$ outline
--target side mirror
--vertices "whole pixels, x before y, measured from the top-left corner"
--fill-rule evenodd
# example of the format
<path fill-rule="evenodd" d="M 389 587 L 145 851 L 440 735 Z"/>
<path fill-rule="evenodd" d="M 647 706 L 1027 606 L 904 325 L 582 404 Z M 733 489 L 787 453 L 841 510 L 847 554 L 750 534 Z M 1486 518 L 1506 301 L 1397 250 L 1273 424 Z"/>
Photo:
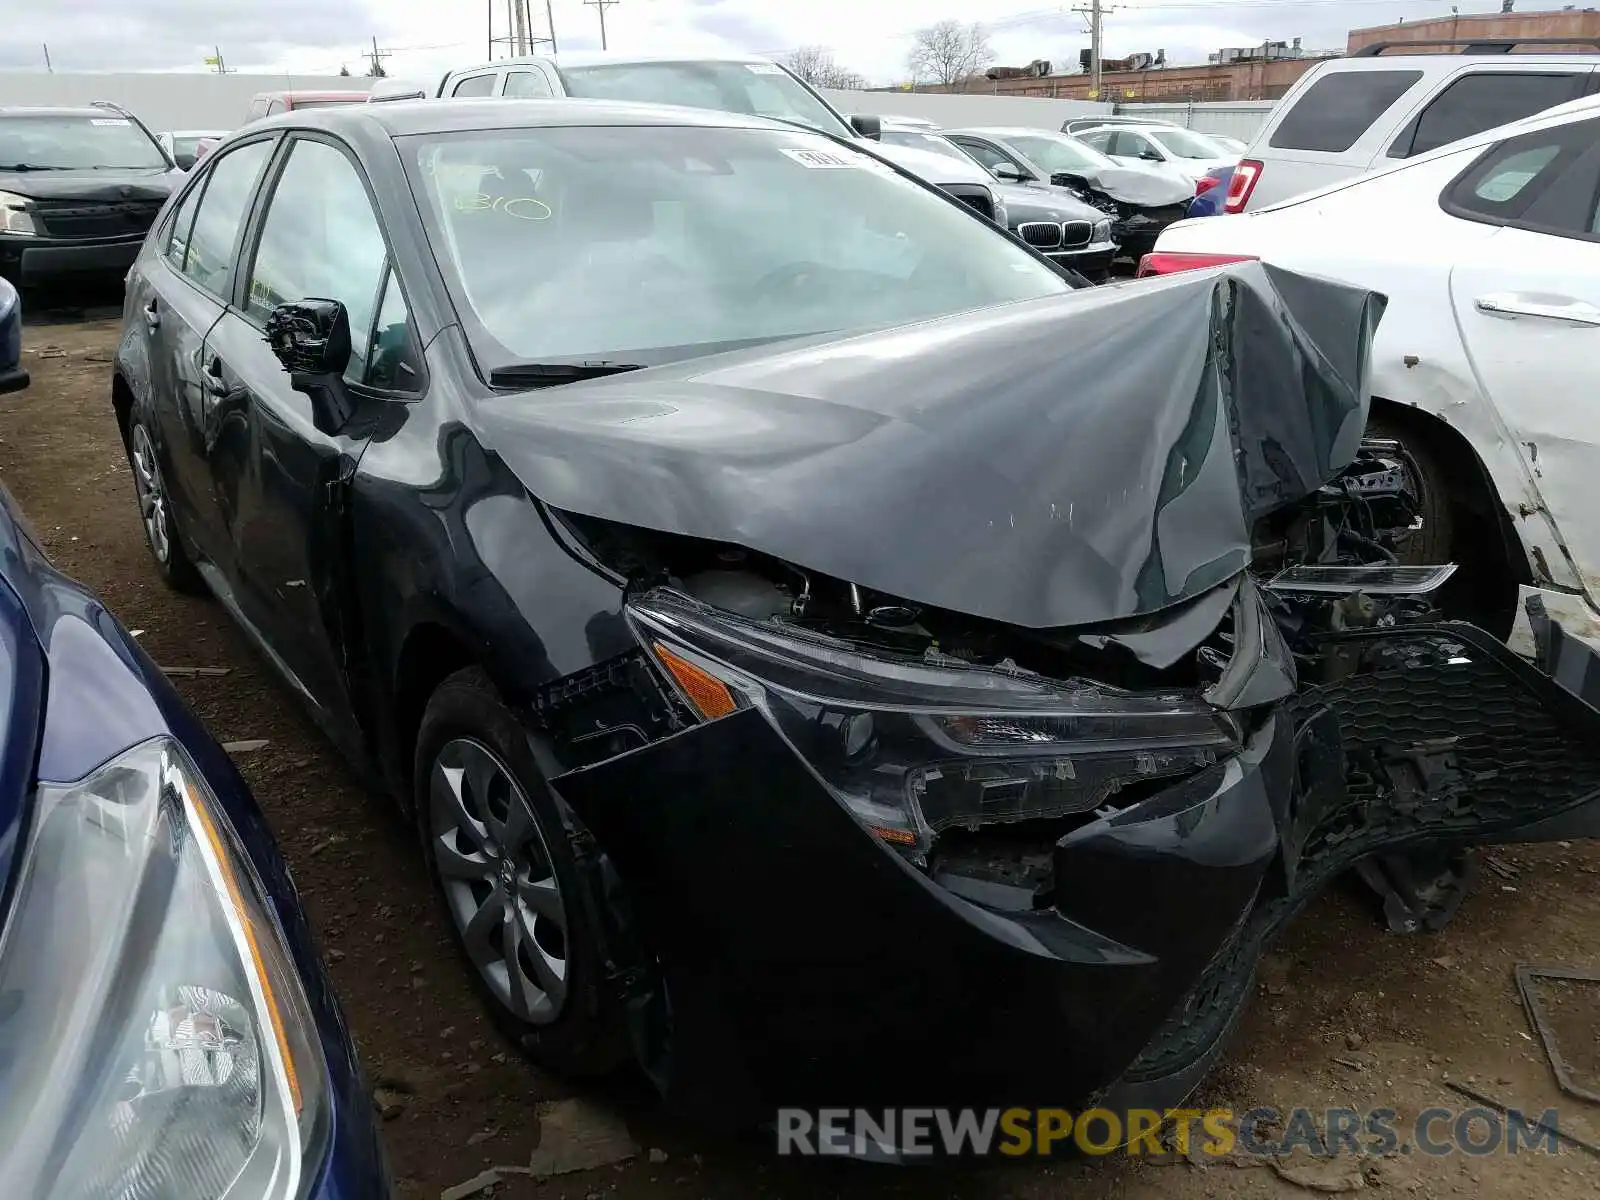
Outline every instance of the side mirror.
<path fill-rule="evenodd" d="M 1030 178 L 1020 167 L 1010 161 L 1001 161 L 992 168 L 992 174 L 1000 181 L 1016 183 L 1024 183 Z"/>
<path fill-rule="evenodd" d="M 342 377 L 349 364 L 352 350 L 348 316 L 342 302 L 314 298 L 276 306 L 268 317 L 265 328 L 268 345 L 290 376 L 291 388 L 306 395 L 312 401 L 313 423 L 318 431 L 330 436 L 341 431 L 353 416 L 355 405 Z"/>
<path fill-rule="evenodd" d="M 1147 149 L 1139 153 L 1139 158 L 1146 161 L 1161 162 L 1165 161 L 1158 151 Z"/>
<path fill-rule="evenodd" d="M 860 136 L 873 140 L 881 140 L 882 126 L 881 118 L 875 115 L 865 114 L 854 114 L 849 119 L 851 126 Z"/>
<path fill-rule="evenodd" d="M 189 152 L 179 152 L 174 155 L 174 159 L 178 168 L 186 172 L 193 168 L 197 160 L 196 154 Z"/>

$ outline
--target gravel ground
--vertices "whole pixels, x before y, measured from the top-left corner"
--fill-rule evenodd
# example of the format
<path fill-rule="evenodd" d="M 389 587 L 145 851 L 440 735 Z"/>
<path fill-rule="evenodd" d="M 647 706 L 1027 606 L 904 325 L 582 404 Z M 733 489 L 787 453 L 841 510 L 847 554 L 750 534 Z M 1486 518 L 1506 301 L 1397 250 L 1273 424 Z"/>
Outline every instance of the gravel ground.
<path fill-rule="evenodd" d="M 481 1016 L 433 906 L 413 838 L 384 802 L 363 791 L 215 604 L 165 590 L 148 561 L 108 397 L 114 320 L 37 321 L 25 331 L 25 363 L 34 374 L 32 390 L 0 400 L 0 477 L 22 503 L 58 564 L 98 592 L 163 665 L 228 666 L 226 677 L 178 679 L 178 687 L 220 740 L 268 739 L 267 747 L 238 756 L 299 882 L 369 1072 L 385 1090 L 387 1140 L 399 1197 L 434 1197 L 496 1163 L 525 1163 L 540 1139 L 540 1104 L 574 1094 L 518 1057 Z M 1259 988 L 1228 1056 L 1199 1099 L 1243 1110 L 1259 1104 L 1398 1108 L 1404 1119 L 1431 1105 L 1464 1105 L 1440 1082 L 1448 1075 L 1524 1110 L 1560 1106 L 1562 1126 L 1600 1143 L 1600 1108 L 1560 1096 L 1518 1003 L 1511 970 L 1518 961 L 1600 967 L 1600 846 L 1582 843 L 1496 850 L 1510 878 L 1488 870 L 1448 931 L 1406 939 L 1382 933 L 1372 904 L 1358 891 L 1336 889 L 1311 907 L 1264 965 Z M 765 1143 L 716 1141 L 663 1117 L 636 1081 L 586 1091 L 587 1102 L 626 1121 L 641 1150 L 630 1162 L 545 1180 L 512 1179 L 494 1194 L 529 1198 L 823 1196 L 1098 1197 L 1305 1196 L 1307 1188 L 1266 1167 L 1111 1159 L 905 1170 L 776 1160 Z M 1377 1187 L 1430 1198 L 1461 1194 L 1572 1200 L 1594 1197 L 1600 1159 L 1570 1150 L 1560 1155 L 1390 1156 L 1354 1174 L 1340 1163 L 1307 1181 L 1318 1191 Z M 1600 997 L 1594 988 L 1553 997 L 1562 1029 L 1578 1040 L 1573 1062 L 1594 1064 Z M 1181 920 L 1184 897 L 1165 899 Z"/>

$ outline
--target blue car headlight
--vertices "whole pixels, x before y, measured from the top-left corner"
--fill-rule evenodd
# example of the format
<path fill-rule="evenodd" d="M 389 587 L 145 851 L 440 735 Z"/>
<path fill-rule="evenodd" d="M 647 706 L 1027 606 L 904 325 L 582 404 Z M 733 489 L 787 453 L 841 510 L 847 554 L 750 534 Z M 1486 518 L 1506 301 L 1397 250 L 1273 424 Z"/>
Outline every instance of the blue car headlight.
<path fill-rule="evenodd" d="M 0 938 L 0 1191 L 37 1200 L 293 1200 L 302 1195 L 326 1130 L 325 1069 L 309 1007 L 259 880 L 216 801 L 176 743 L 163 739 L 141 744 L 75 785 L 42 785 L 9 919 Z"/>

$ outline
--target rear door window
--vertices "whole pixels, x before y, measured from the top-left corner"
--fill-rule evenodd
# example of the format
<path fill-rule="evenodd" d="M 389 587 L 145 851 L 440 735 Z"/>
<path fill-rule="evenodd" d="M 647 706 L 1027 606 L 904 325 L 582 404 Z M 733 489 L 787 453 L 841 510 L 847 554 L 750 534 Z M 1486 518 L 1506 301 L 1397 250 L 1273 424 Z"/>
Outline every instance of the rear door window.
<path fill-rule="evenodd" d="M 552 89 L 541 71 L 519 70 L 507 73 L 502 95 L 514 98 L 543 98 L 552 96 Z"/>
<path fill-rule="evenodd" d="M 1509 225 L 1565 236 L 1587 237 L 1595 220 L 1596 193 L 1600 190 L 1600 120 L 1587 120 L 1533 132 L 1499 142 L 1458 177 L 1442 196 L 1443 209 L 1457 216 L 1490 224 Z"/>
<path fill-rule="evenodd" d="M 493 95 L 496 76 L 493 72 L 466 77 L 459 81 L 451 93 L 452 97 L 481 97 Z"/>
<path fill-rule="evenodd" d="M 1456 80 L 1439 93 L 1401 133 L 1387 155 L 1395 159 L 1421 154 L 1465 137 L 1526 117 L 1573 98 L 1585 75 L 1577 73 L 1529 74 L 1498 71 L 1473 73 Z"/>
<path fill-rule="evenodd" d="M 212 162 L 186 248 L 183 273 L 197 284 L 220 297 L 226 297 L 239 231 L 263 168 L 274 146 L 270 139 L 242 145 L 222 155 Z"/>
<path fill-rule="evenodd" d="M 1336 153 L 1349 150 L 1386 111 L 1423 77 L 1420 70 L 1359 70 L 1332 72 L 1312 84 L 1283 117 L 1269 139 L 1271 148 Z"/>

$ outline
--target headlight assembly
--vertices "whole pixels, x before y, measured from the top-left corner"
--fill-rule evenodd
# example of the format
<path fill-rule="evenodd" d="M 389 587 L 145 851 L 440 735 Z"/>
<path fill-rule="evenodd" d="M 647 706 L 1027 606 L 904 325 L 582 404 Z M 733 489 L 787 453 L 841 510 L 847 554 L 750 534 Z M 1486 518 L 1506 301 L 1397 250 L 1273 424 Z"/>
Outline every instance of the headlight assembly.
<path fill-rule="evenodd" d="M 1111 222 L 1108 218 L 1094 224 L 1091 236 L 1091 243 L 1096 244 L 1112 241 Z"/>
<path fill-rule="evenodd" d="M 751 621 L 662 588 L 629 603 L 628 614 L 636 634 L 689 705 L 708 720 L 746 706 L 760 709 L 832 792 L 881 839 L 920 856 L 941 831 L 1091 812 L 1130 785 L 1187 773 L 1215 762 L 1237 745 L 1237 730 L 1230 720 L 1190 693 L 1129 692 L 1086 681 L 1056 681 L 1023 671 L 979 666 L 933 654 L 920 659 L 872 654 L 852 644 L 788 626 Z"/>
<path fill-rule="evenodd" d="M 76 785 L 42 785 L 8 922 L 0 936 L 0 1177 L 4 1194 L 46 1200 L 291 1200 L 301 1195 L 325 1133 L 324 1066 L 312 1017 L 262 888 L 220 809 L 175 743 L 159 740 L 140 745 Z"/>
<path fill-rule="evenodd" d="M 8 192 L 0 191 L 0 233 L 29 236 L 36 235 L 39 231 L 26 198 Z"/>

